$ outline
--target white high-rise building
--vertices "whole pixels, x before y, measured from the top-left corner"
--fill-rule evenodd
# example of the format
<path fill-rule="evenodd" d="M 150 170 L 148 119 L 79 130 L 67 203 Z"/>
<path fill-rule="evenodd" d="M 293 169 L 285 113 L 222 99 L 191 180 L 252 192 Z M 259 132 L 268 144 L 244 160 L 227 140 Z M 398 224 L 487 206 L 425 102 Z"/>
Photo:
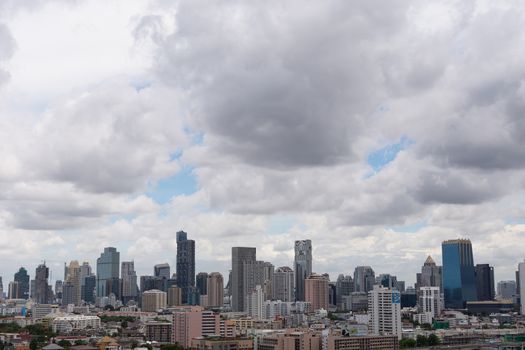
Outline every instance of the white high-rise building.
<path fill-rule="evenodd" d="M 439 285 L 434 287 L 420 287 L 420 291 L 418 304 L 420 313 L 428 314 L 427 320 L 431 321 L 435 318 L 439 317 L 443 308 L 443 301 L 441 295 Z"/>
<path fill-rule="evenodd" d="M 401 315 L 400 292 L 396 290 L 376 285 L 372 289 L 368 294 L 368 304 L 369 326 L 370 333 L 378 335 L 396 335 L 400 340 L 402 335 L 401 322 Z"/>
<path fill-rule="evenodd" d="M 264 298 L 264 292 L 261 285 L 257 285 L 247 296 L 247 311 L 248 315 L 254 318 L 258 319 L 262 319 L 265 317 Z"/>
<path fill-rule="evenodd" d="M 274 300 L 280 300 L 284 302 L 289 302 L 294 301 L 294 271 L 290 267 L 285 266 L 277 268 L 273 275 L 272 290 Z"/>
<path fill-rule="evenodd" d="M 520 310 L 522 315 L 524 315 L 525 313 L 525 262 L 521 262 L 518 266 L 519 284 L 521 306 Z"/>

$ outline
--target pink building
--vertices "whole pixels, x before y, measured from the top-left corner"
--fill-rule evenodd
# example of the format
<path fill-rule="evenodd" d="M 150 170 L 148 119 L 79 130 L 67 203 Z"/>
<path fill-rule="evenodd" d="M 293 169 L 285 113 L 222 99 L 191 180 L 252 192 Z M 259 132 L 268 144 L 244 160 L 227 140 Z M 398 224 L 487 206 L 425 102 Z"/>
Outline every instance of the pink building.
<path fill-rule="evenodd" d="M 185 306 L 176 308 L 173 313 L 172 343 L 177 343 L 186 348 L 191 347 L 191 340 L 194 338 L 206 335 L 220 335 L 220 319 L 219 314 L 205 309 L 199 306 Z"/>
<path fill-rule="evenodd" d="M 312 273 L 305 281 L 305 301 L 310 302 L 313 310 L 325 309 L 326 310 L 328 309 L 329 297 L 329 281 L 327 277 L 323 275 Z"/>

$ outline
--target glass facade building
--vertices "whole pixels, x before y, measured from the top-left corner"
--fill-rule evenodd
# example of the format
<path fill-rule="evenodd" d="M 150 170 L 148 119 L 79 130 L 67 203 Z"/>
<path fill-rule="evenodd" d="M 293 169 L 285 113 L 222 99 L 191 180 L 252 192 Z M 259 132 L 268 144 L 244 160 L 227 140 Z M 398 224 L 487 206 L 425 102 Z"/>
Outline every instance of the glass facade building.
<path fill-rule="evenodd" d="M 101 255 L 97 260 L 97 268 L 96 297 L 102 297 L 109 296 L 111 290 L 114 292 L 116 288 L 113 287 L 114 279 L 119 279 L 120 257 L 120 253 L 113 247 L 106 247 Z"/>
<path fill-rule="evenodd" d="M 470 240 L 462 239 L 443 241 L 442 246 L 443 270 L 443 286 L 445 302 L 445 307 L 453 309 L 461 309 L 465 307 L 467 301 L 476 301 L 477 297 L 475 273 L 473 258 L 472 247 Z"/>

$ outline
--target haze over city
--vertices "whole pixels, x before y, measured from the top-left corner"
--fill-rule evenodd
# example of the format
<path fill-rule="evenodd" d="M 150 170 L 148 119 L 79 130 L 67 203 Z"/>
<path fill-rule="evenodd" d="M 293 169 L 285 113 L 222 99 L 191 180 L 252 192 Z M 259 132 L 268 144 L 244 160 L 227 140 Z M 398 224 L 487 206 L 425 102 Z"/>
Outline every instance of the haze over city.
<path fill-rule="evenodd" d="M 495 281 L 513 279 L 525 245 L 525 148 L 522 143 L 525 136 L 525 60 L 524 3 L 519 1 L 387 1 L 131 1 L 29 1 L 1 0 L 0 5 L 0 274 L 6 283 L 24 265 L 33 277 L 36 266 L 45 261 L 55 280 L 64 278 L 64 263 L 73 260 L 95 262 L 105 247 L 117 247 L 121 261 L 134 261 L 137 275 L 150 275 L 155 264 L 168 263 L 175 268 L 176 232 L 183 230 L 195 241 L 195 271 L 219 271 L 226 279 L 232 263 L 232 246 L 257 247 L 257 258 L 281 266 L 293 266 L 295 240 L 312 240 L 313 272 L 328 273 L 333 281 L 340 273 L 352 274 L 356 266 L 371 265 L 376 274 L 389 273 L 411 285 L 429 254 L 441 266 L 441 241 L 458 238 L 471 239 L 474 262 L 494 265 Z"/>

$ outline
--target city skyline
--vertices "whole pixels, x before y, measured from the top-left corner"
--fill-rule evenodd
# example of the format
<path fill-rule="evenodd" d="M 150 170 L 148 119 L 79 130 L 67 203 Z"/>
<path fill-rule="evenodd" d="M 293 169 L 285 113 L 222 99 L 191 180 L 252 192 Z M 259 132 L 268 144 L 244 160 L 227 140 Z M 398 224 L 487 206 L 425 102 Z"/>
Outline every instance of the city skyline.
<path fill-rule="evenodd" d="M 441 241 L 459 237 L 471 238 L 475 263 L 493 265 L 496 281 L 513 279 L 517 264 L 525 258 L 519 248 L 525 245 L 525 153 L 524 140 L 525 58 L 525 33 L 520 29 L 525 19 L 525 4 L 477 0 L 437 3 L 411 1 L 382 3 L 335 0 L 312 2 L 271 0 L 264 3 L 142 0 L 83 1 L 0 1 L 0 257 L 0 274 L 6 289 L 15 272 L 23 265 L 33 278 L 36 267 L 45 260 L 53 280 L 63 279 L 63 263 L 89 261 L 93 268 L 103 247 L 116 247 L 121 254 L 120 261 L 134 261 L 137 276 L 150 274 L 154 264 L 169 263 L 173 272 L 176 266 L 176 231 L 187 231 L 196 244 L 196 272 L 221 272 L 226 279 L 233 246 L 257 247 L 257 260 L 294 268 L 294 240 L 313 240 L 313 272 L 352 276 L 355 266 L 371 266 L 376 274 L 389 273 L 411 284 L 428 255 L 441 262 Z"/>

